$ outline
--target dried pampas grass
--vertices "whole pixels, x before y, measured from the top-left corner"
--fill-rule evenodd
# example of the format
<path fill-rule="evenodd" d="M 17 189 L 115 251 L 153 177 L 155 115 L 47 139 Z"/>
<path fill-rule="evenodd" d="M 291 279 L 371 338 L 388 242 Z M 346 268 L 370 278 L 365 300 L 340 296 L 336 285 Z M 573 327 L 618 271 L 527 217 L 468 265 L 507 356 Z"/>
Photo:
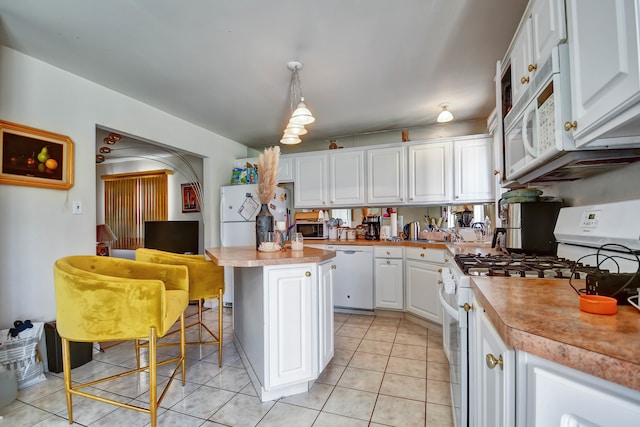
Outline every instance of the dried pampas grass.
<path fill-rule="evenodd" d="M 280 148 L 276 145 L 275 147 L 265 148 L 263 153 L 260 154 L 258 160 L 258 196 L 262 204 L 267 204 L 274 196 L 277 183 L 277 176 L 280 152 Z"/>

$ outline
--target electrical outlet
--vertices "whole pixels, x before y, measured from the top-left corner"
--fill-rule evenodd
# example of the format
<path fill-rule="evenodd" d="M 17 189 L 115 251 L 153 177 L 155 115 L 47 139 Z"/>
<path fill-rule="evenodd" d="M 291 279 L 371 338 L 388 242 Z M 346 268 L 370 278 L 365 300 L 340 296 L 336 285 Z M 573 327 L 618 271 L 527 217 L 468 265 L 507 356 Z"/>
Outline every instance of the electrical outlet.
<path fill-rule="evenodd" d="M 83 211 L 82 201 L 73 201 L 73 214 L 76 215 L 80 215 L 84 212 Z"/>

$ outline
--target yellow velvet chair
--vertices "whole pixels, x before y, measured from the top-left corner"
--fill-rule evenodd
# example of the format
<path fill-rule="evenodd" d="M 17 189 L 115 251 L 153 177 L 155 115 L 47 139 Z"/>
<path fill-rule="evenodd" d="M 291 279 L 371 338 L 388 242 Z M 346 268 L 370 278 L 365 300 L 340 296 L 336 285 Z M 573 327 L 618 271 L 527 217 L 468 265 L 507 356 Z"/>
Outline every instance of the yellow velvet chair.
<path fill-rule="evenodd" d="M 63 369 L 69 421 L 73 424 L 72 396 L 77 395 L 150 414 L 152 426 L 156 426 L 157 410 L 176 374 L 181 369 L 182 386 L 185 384 L 185 366 L 186 342 L 184 312 L 189 302 L 189 281 L 187 268 L 183 266 L 164 266 L 124 259 L 96 256 L 69 256 L 56 261 L 54 267 L 57 329 L 62 341 Z M 72 384 L 69 341 L 86 342 L 100 342 L 130 340 L 148 339 L 149 355 L 149 365 L 115 375 L 81 384 Z M 88 393 L 82 388 L 143 371 L 149 371 L 149 408 L 125 403 Z M 157 362 L 157 338 L 165 335 L 178 319 L 180 324 L 180 355 Z M 157 393 L 157 366 L 175 362 L 176 366 L 167 384 L 158 398 Z"/>
<path fill-rule="evenodd" d="M 222 366 L 223 326 L 223 320 L 222 299 L 225 288 L 224 279 L 224 268 L 210 261 L 203 255 L 186 255 L 139 247 L 136 251 L 136 260 L 145 262 L 187 266 L 189 273 L 189 301 L 198 301 L 198 317 L 196 321 L 187 325 L 186 329 L 197 325 L 199 329 L 199 341 L 188 341 L 187 344 L 218 344 L 218 352 L 219 366 Z M 202 304 L 204 299 L 218 299 L 218 328 L 217 335 L 210 330 L 203 322 L 202 315 Z M 203 338 L 203 329 L 207 331 L 213 339 L 206 342 Z M 172 344 L 159 344 L 163 346 Z"/>

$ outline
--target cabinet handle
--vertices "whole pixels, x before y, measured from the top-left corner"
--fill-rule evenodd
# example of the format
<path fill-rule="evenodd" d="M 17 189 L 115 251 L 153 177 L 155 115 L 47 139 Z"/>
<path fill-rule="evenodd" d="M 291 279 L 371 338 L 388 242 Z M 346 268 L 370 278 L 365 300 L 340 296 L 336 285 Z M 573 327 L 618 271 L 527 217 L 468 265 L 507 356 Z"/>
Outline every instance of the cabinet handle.
<path fill-rule="evenodd" d="M 438 273 L 442 273 L 442 269 L 440 269 L 442 268 L 438 269 Z"/>
<path fill-rule="evenodd" d="M 324 206 L 326 203 L 326 201 L 323 200 L 322 203 Z"/>
<path fill-rule="evenodd" d="M 423 257 L 425 256 L 424 253 L 421 253 L 420 256 Z"/>
<path fill-rule="evenodd" d="M 403 201 L 403 198 L 398 199 L 401 201 Z"/>
<path fill-rule="evenodd" d="M 440 285 L 444 282 L 442 280 L 438 280 L 437 283 L 439 285 Z"/>
<path fill-rule="evenodd" d="M 530 72 L 537 70 L 537 64 L 529 64 L 528 69 L 529 73 Z"/>
<path fill-rule="evenodd" d="M 390 255 L 390 252 L 388 251 L 385 252 L 387 253 L 385 254 Z"/>
<path fill-rule="evenodd" d="M 474 309 L 473 305 L 471 305 L 467 303 L 465 303 L 463 307 L 465 312 L 468 312 Z"/>
<path fill-rule="evenodd" d="M 386 264 L 390 264 L 390 261 L 388 260 L 387 259 Z"/>
<path fill-rule="evenodd" d="M 305 276 L 308 277 L 312 276 L 311 275 L 311 273 L 312 272 L 309 271 L 305 272 Z"/>
<path fill-rule="evenodd" d="M 334 263 L 331 267 L 332 270 L 336 270 L 336 266 Z"/>
<path fill-rule="evenodd" d="M 493 174 L 495 175 L 499 175 L 500 173 L 500 171 L 496 169 L 494 169 Z"/>
<path fill-rule="evenodd" d="M 522 77 L 520 81 L 521 81 L 521 85 L 522 83 L 523 85 L 529 83 L 529 78 L 528 76 L 526 77 Z"/>
<path fill-rule="evenodd" d="M 569 132 L 569 131 L 578 129 L 577 128 L 577 122 L 575 121 L 571 122 L 567 121 L 566 123 L 565 121 L 564 127 L 565 131 Z"/>
<path fill-rule="evenodd" d="M 491 369 L 493 369 L 498 365 L 499 365 L 501 370 L 503 370 L 503 359 L 501 354 L 498 359 L 493 355 L 489 353 L 489 354 L 486 355 L 486 362 L 487 366 Z"/>
<path fill-rule="evenodd" d="M 411 201 L 413 201 L 414 200 L 412 196 L 411 198 L 408 199 Z"/>

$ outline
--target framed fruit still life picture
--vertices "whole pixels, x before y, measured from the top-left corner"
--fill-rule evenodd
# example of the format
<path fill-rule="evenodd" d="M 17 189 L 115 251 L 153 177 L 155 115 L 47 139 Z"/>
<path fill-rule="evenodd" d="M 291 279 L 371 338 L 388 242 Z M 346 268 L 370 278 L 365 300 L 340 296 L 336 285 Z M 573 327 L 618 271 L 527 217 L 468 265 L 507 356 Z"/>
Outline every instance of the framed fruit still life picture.
<path fill-rule="evenodd" d="M 67 136 L 58 134 L 5 121 L 0 121 L 0 184 L 28 186 L 65 190 L 73 187 L 73 141 Z"/>

